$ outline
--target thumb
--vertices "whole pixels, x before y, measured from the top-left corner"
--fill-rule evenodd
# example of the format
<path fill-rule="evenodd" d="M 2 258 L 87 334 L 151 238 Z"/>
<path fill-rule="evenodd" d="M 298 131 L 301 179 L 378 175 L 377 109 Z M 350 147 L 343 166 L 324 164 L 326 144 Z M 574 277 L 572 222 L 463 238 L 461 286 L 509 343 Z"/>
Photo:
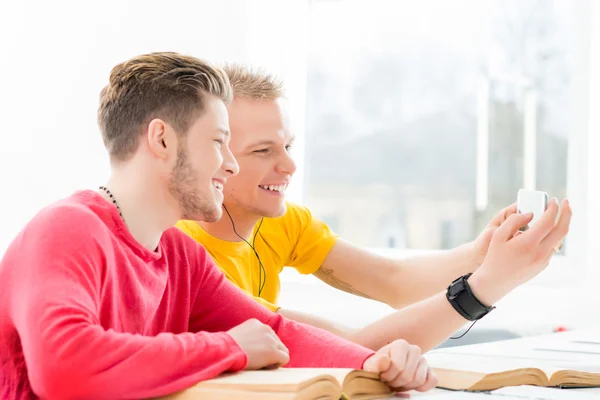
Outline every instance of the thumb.
<path fill-rule="evenodd" d="M 384 372 L 388 370 L 391 364 L 391 360 L 387 353 L 377 352 L 372 356 L 365 361 L 363 368 L 365 371 L 375 373 L 380 373 Z"/>
<path fill-rule="evenodd" d="M 497 227 L 488 227 L 481 233 L 478 239 L 478 241 L 485 243 L 489 245 L 494 234 L 497 229 Z"/>
<path fill-rule="evenodd" d="M 494 236 L 496 239 L 505 242 L 512 238 L 519 230 L 521 228 L 527 225 L 533 218 L 533 213 L 528 213 L 524 214 L 512 214 L 497 230 Z"/>

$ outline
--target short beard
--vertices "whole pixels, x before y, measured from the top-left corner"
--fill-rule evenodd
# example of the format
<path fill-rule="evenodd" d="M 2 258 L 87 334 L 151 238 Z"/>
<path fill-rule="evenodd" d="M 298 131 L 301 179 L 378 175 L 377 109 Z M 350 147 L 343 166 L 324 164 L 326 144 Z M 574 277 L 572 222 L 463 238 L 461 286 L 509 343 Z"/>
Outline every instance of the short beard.
<path fill-rule="evenodd" d="M 181 211 L 181 219 L 199 220 L 209 222 L 213 222 L 218 221 L 221 216 L 222 212 L 221 208 L 214 205 L 207 194 L 198 189 L 197 180 L 195 176 L 193 168 L 187 157 L 186 147 L 180 147 L 178 151 L 176 164 L 172 172 L 171 178 L 169 182 L 169 192 L 177 201 Z"/>

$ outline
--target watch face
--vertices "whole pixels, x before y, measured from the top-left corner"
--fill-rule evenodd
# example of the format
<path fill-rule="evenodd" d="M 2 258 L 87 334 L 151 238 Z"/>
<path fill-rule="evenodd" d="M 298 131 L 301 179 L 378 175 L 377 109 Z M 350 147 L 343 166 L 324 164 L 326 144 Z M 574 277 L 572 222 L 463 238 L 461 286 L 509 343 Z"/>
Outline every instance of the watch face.
<path fill-rule="evenodd" d="M 448 289 L 449 289 L 451 295 L 455 297 L 461 292 L 465 290 L 465 285 L 466 287 L 465 281 L 465 277 L 463 276 L 454 281 L 450 286 Z"/>

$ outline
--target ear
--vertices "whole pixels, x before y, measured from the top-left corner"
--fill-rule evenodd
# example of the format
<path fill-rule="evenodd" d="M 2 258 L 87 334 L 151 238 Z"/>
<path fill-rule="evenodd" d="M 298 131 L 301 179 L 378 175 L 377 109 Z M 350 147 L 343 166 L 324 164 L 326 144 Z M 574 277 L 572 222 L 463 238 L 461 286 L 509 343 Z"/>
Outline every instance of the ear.
<path fill-rule="evenodd" d="M 169 155 L 175 153 L 177 148 L 176 136 L 174 131 L 170 126 L 160 119 L 154 119 L 148 124 L 147 139 L 150 151 L 156 157 L 163 160 L 168 159 Z"/>

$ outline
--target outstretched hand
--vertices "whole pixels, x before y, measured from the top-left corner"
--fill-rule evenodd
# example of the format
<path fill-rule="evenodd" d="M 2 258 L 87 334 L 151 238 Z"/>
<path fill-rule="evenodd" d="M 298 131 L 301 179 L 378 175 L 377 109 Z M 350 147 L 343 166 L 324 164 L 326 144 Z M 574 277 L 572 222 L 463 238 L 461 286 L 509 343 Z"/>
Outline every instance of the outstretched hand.
<path fill-rule="evenodd" d="M 492 236 L 486 258 L 481 267 L 469 279 L 470 286 L 479 300 L 488 305 L 493 304 L 516 287 L 528 281 L 545 269 L 555 251 L 559 248 L 568 232 L 572 215 L 572 211 L 568 200 L 563 200 L 559 209 L 558 201 L 554 198 L 549 204 L 547 209 L 540 219 L 531 226 L 524 233 L 518 230 L 530 223 L 533 217 L 532 213 L 524 214 L 513 213 L 496 229 Z"/>
<path fill-rule="evenodd" d="M 499 211 L 487 225 L 473 243 L 473 248 L 474 258 L 478 266 L 479 266 L 485 261 L 492 238 L 497 229 L 512 215 L 517 214 L 517 204 L 516 202 L 511 205 Z"/>

